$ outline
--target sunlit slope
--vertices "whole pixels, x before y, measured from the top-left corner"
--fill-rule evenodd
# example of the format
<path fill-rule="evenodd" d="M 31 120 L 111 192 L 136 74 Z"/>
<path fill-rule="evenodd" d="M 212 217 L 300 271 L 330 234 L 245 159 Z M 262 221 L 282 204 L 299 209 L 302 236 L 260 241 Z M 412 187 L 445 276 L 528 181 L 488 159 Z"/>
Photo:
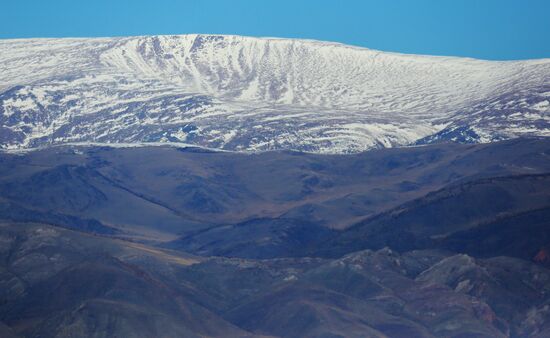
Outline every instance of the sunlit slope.
<path fill-rule="evenodd" d="M 184 35 L 172 36 L 84 39 L 29 39 L 0 41 L 0 147 L 14 149 L 70 142 L 138 143 L 143 142 L 179 142 L 231 150 L 251 150 L 290 149 L 336 153 L 356 152 L 374 148 L 450 140 L 465 142 L 482 142 L 527 135 L 548 135 L 550 115 L 550 60 L 495 62 L 461 58 L 408 55 L 390 53 L 326 42 L 233 36 Z"/>

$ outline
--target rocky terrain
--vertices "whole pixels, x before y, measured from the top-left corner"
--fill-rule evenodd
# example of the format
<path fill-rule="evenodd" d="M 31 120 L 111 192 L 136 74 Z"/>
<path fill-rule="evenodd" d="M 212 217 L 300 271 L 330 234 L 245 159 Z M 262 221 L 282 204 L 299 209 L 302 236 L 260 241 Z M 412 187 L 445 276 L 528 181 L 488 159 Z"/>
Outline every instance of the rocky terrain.
<path fill-rule="evenodd" d="M 448 144 L 377 150 L 351 155 L 323 155 L 286 151 L 259 153 L 222 152 L 190 147 L 125 147 L 61 146 L 27 152 L 0 154 L 0 332 L 3 337 L 204 337 L 278 336 L 283 337 L 547 337 L 550 333 L 550 276 L 548 252 L 550 245 L 550 139 L 530 138 L 474 145 Z"/>
<path fill-rule="evenodd" d="M 461 58 L 395 54 L 321 41 L 206 35 L 0 40 L 0 337 L 408 337 L 550 337 L 550 59 L 499 62 Z"/>

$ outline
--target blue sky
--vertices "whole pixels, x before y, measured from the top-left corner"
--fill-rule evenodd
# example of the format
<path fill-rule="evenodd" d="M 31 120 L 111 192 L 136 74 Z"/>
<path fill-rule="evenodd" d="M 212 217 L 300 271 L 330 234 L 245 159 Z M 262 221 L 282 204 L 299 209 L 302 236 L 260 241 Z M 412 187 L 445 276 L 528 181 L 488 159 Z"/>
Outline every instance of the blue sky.
<path fill-rule="evenodd" d="M 467 56 L 488 59 L 520 59 L 550 57 L 550 0 L 381 0 L 375 1 L 301 0 L 234 0 L 230 1 L 214 0 L 150 0 L 4 0 L 0 8 L 0 38 L 110 36 L 167 34 L 206 33 L 303 38 L 334 41 L 388 51 L 423 54 Z"/>

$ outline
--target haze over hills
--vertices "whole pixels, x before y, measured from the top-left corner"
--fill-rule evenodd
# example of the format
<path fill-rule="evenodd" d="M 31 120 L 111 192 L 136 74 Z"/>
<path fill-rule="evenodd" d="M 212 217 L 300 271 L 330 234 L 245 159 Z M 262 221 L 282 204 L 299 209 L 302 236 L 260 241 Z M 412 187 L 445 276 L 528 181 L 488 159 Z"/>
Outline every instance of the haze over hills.
<path fill-rule="evenodd" d="M 208 35 L 110 38 L 0 40 L 0 337 L 488 337 L 550 337 L 550 59 L 498 62 L 450 57 L 403 55 L 319 41 Z"/>
<path fill-rule="evenodd" d="M 281 151 L 256 153 L 218 152 L 199 148 L 60 146 L 21 153 L 0 153 L 0 335 L 8 337 L 195 337 L 235 337 L 258 336 L 305 337 L 546 337 L 550 331 L 550 259 L 550 178 L 550 142 L 548 138 L 511 140 L 477 145 L 447 144 L 375 150 L 359 154 L 333 155 Z"/>
<path fill-rule="evenodd" d="M 0 41 L 0 146 L 4 149 L 19 149 L 72 142 L 131 143 L 176 142 L 221 149 L 250 151 L 284 149 L 331 153 L 358 152 L 374 148 L 446 141 L 485 142 L 522 136 L 550 136 L 550 60 L 495 62 L 461 58 L 395 54 L 319 41 L 204 35 L 184 35 L 118 38 L 70 39 L 29 39 Z"/>

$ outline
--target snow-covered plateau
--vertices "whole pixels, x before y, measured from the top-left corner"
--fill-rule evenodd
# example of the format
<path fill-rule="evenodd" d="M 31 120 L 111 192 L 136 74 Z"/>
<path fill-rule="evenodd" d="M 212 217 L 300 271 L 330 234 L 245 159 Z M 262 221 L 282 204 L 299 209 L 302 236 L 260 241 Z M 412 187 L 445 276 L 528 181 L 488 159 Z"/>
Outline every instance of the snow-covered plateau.
<path fill-rule="evenodd" d="M 447 141 L 468 142 L 485 142 L 521 136 L 550 136 L 550 59 L 519 61 L 487 61 L 464 58 L 395 54 L 334 43 L 303 40 L 204 35 L 69 39 L 32 39 L 0 40 L 0 149 L 17 150 L 67 143 L 97 143 L 138 144 L 181 143 L 228 150 L 253 151 L 288 149 L 325 153 L 346 153 L 378 148 Z"/>

